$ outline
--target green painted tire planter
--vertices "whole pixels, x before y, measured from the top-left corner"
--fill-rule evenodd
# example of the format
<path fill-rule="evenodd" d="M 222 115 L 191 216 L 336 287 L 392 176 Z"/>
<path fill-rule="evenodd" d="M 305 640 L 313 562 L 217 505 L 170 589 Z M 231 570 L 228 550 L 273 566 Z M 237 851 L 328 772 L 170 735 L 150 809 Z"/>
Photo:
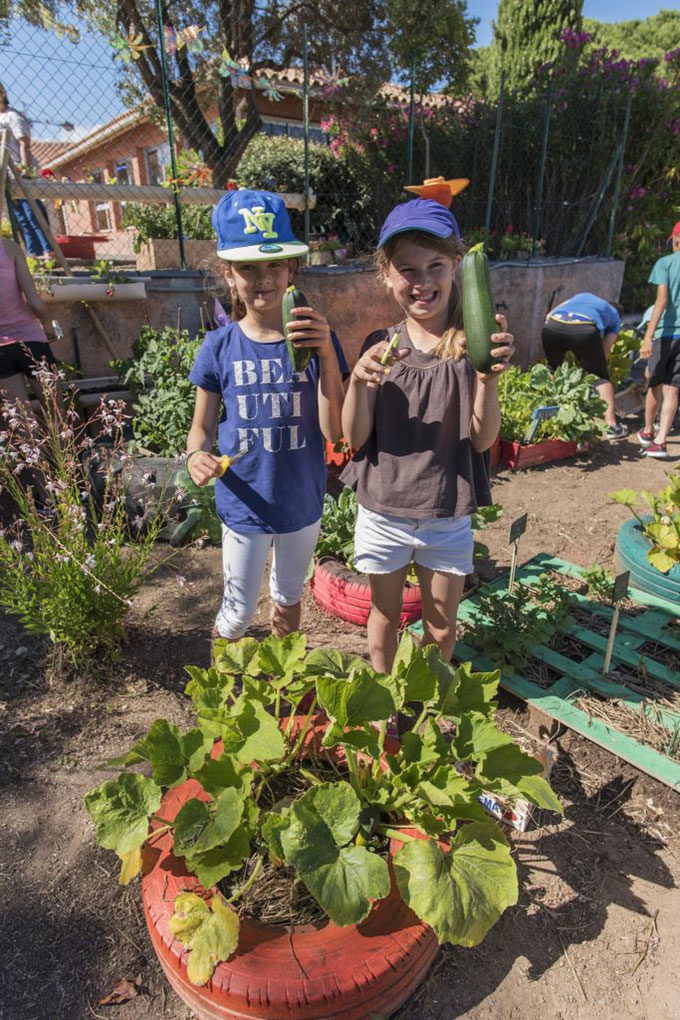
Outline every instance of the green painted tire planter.
<path fill-rule="evenodd" d="M 618 532 L 615 550 L 615 561 L 619 571 L 630 570 L 630 585 L 677 605 L 680 610 L 680 565 L 676 565 L 665 575 L 651 565 L 646 557 L 651 545 L 649 539 L 645 536 L 637 520 L 633 518 L 623 523 Z"/>

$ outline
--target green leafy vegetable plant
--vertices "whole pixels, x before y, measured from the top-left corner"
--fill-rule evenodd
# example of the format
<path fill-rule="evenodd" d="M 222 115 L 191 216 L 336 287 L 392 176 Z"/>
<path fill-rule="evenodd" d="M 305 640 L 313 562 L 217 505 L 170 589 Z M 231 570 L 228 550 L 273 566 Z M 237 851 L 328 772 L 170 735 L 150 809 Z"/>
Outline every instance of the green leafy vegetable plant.
<path fill-rule="evenodd" d="M 537 364 L 527 373 L 515 366 L 503 374 L 499 387 L 499 396 L 501 407 L 501 438 L 510 441 L 522 442 L 532 422 L 531 413 L 541 406 L 559 406 L 559 413 L 541 423 L 534 441 L 557 439 L 585 444 L 596 439 L 602 434 L 604 426 L 603 415 L 606 406 L 594 388 L 596 378 L 577 367 L 563 363 L 552 376 L 546 365 Z"/>
<path fill-rule="evenodd" d="M 492 661 L 518 669 L 528 662 L 535 647 L 569 631 L 575 622 L 571 612 L 574 600 L 570 592 L 544 574 L 533 584 L 518 583 L 511 592 L 484 585 L 476 595 L 477 606 L 472 621 L 466 625 L 465 640 L 484 652 Z"/>
<path fill-rule="evenodd" d="M 650 539 L 651 547 L 647 554 L 649 564 L 665 574 L 680 562 L 680 473 L 669 473 L 669 484 L 656 495 L 648 490 L 643 490 L 621 489 L 609 494 L 610 499 L 629 508 L 638 521 L 645 535 Z M 640 516 L 635 510 L 635 506 L 642 502 L 646 503 L 651 512 L 651 516 Z"/>
<path fill-rule="evenodd" d="M 613 595 L 614 577 L 611 571 L 596 564 L 594 564 L 581 572 L 581 576 L 588 586 L 588 594 L 593 598 L 598 601 L 606 602 L 611 600 Z"/>
<path fill-rule="evenodd" d="M 196 726 L 186 732 L 160 718 L 125 756 L 108 763 L 128 770 L 143 765 L 152 775 L 127 770 L 88 793 L 84 799 L 101 845 L 118 853 L 123 883 L 139 873 L 143 845 L 163 831 L 172 833 L 173 851 L 213 896 L 209 904 L 190 892 L 176 898 L 171 931 L 191 949 L 189 971 L 192 982 L 207 982 L 217 961 L 225 959 L 238 947 L 239 902 L 266 865 L 290 868 L 336 925 L 358 924 L 389 891 L 392 867 L 400 894 L 442 942 L 475 946 L 517 896 L 516 868 L 507 838 L 478 802 L 482 791 L 524 798 L 541 807 L 561 812 L 560 803 L 542 775 L 542 766 L 499 729 L 494 719 L 499 673 L 473 673 L 469 663 L 457 667 L 443 660 L 435 646 L 416 647 L 408 632 L 402 638 L 391 673 L 377 673 L 359 656 L 332 649 L 307 650 L 305 636 L 297 632 L 284 638 L 245 639 L 217 647 L 214 669 L 186 668 L 191 678 L 186 688 L 196 711 Z M 190 778 L 200 783 L 204 796 L 187 800 L 172 821 L 163 816 L 163 793 Z M 337 763 L 333 781 L 324 781 L 309 768 L 314 753 Z M 409 717 L 412 724 L 399 743 L 387 735 L 388 722 L 399 712 Z M 312 703 L 306 715 L 296 715 L 305 696 Z M 291 796 L 273 794 L 287 781 Z M 309 750 L 311 729 L 316 739 L 316 751 Z M 394 853 L 390 841 L 394 838 L 403 845 Z"/>
<path fill-rule="evenodd" d="M 189 373 L 203 337 L 192 338 L 187 331 L 170 327 L 160 330 L 144 325 L 133 346 L 132 355 L 128 360 L 114 363 L 123 383 L 129 387 L 133 398 L 132 431 L 137 445 L 161 456 L 175 456 L 184 450 L 187 436 L 192 420 L 196 389 L 189 379 Z"/>

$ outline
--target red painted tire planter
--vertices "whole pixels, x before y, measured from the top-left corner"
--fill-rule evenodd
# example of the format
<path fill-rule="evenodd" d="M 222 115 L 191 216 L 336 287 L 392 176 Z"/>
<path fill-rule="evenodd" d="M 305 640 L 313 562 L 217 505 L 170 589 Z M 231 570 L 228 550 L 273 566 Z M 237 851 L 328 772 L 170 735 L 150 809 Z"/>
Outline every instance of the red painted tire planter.
<path fill-rule="evenodd" d="M 338 561 L 331 559 L 317 561 L 311 583 L 312 591 L 315 599 L 320 606 L 333 615 L 352 623 L 365 626 L 369 615 L 371 602 L 369 581 L 365 575 L 355 573 Z M 399 624 L 402 628 L 419 619 L 422 614 L 422 606 L 421 591 L 418 585 L 409 583 L 404 588 L 402 609 Z"/>
<path fill-rule="evenodd" d="M 336 443 L 325 441 L 325 463 L 328 465 L 333 465 L 341 467 L 345 466 L 351 459 L 353 454 L 352 450 L 336 450 Z"/>
<path fill-rule="evenodd" d="M 165 833 L 145 849 L 142 890 L 146 920 L 155 953 L 171 986 L 200 1020 L 347 1020 L 369 1020 L 372 1014 L 390 1016 L 413 992 L 422 981 L 439 948 L 433 932 L 401 900 L 393 878 L 390 896 L 376 904 L 364 923 L 340 928 L 331 923 L 293 927 L 265 925 L 247 917 L 242 918 L 237 952 L 229 960 L 218 965 L 210 982 L 204 986 L 191 985 L 187 976 L 187 950 L 167 929 L 176 896 L 183 891 L 204 892 L 197 879 L 186 871 L 183 860 L 172 855 L 170 833 Z M 208 798 L 198 783 L 190 780 L 167 792 L 161 805 L 161 816 L 172 821 L 183 804 L 192 797 Z"/>
<path fill-rule="evenodd" d="M 575 441 L 565 441 L 556 439 L 527 445 L 505 440 L 501 440 L 501 463 L 512 471 L 561 460 L 574 456 L 589 449 L 589 443 L 579 447 Z"/>
<path fill-rule="evenodd" d="M 489 452 L 490 454 L 489 464 L 490 468 L 496 468 L 501 462 L 501 443 L 500 436 L 498 436 L 491 447 Z"/>

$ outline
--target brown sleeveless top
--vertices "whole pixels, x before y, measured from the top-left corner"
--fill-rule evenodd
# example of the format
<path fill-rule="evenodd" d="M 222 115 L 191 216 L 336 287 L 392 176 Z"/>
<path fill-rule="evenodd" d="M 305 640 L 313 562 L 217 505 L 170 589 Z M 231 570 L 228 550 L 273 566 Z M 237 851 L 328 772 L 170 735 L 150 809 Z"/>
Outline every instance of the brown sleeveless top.
<path fill-rule="evenodd" d="M 378 386 L 373 431 L 340 477 L 355 490 L 359 504 L 375 512 L 415 518 L 466 516 L 491 502 L 486 456 L 474 450 L 470 437 L 474 370 L 468 358 L 444 360 L 414 349 L 404 322 L 392 329 L 376 331 L 367 337 L 360 353 L 399 332 L 399 348 L 410 347 L 409 357 L 392 365 L 391 374 Z"/>

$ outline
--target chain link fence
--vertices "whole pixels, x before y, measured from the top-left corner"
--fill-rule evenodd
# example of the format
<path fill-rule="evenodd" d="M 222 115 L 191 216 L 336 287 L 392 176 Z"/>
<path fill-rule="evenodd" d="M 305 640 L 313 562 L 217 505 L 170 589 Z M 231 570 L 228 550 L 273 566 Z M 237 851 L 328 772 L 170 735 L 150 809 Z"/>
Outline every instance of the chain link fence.
<path fill-rule="evenodd" d="M 13 201 L 2 231 L 24 232 L 26 191 L 43 201 L 53 235 L 66 257 L 87 265 L 97 258 L 142 270 L 209 266 L 214 246 L 209 214 L 219 194 L 235 184 L 285 192 L 297 234 L 311 240 L 313 262 L 369 259 L 384 214 L 405 195 L 403 186 L 436 177 L 470 179 L 452 205 L 468 243 L 484 239 L 492 258 L 613 253 L 620 212 L 631 102 L 630 90 L 614 88 L 605 76 L 580 96 L 549 80 L 527 100 L 503 94 L 490 100 L 454 99 L 443 94 L 413 95 L 406 71 L 403 85 L 385 85 L 368 101 L 341 70 L 321 71 L 311 63 L 314 46 L 305 26 L 298 25 L 299 58 L 281 71 L 267 65 L 279 62 L 281 26 L 271 25 L 269 54 L 265 34 L 254 40 L 257 6 L 233 4 L 230 21 L 212 33 L 197 21 L 172 19 L 160 2 L 142 9 L 137 0 L 120 0 L 116 26 L 105 34 L 89 29 L 75 16 L 58 21 L 45 9 L 39 26 L 15 18 L 0 43 L 1 79 L 15 119 L 12 155 L 23 175 L 8 173 L 7 190 Z"/>

